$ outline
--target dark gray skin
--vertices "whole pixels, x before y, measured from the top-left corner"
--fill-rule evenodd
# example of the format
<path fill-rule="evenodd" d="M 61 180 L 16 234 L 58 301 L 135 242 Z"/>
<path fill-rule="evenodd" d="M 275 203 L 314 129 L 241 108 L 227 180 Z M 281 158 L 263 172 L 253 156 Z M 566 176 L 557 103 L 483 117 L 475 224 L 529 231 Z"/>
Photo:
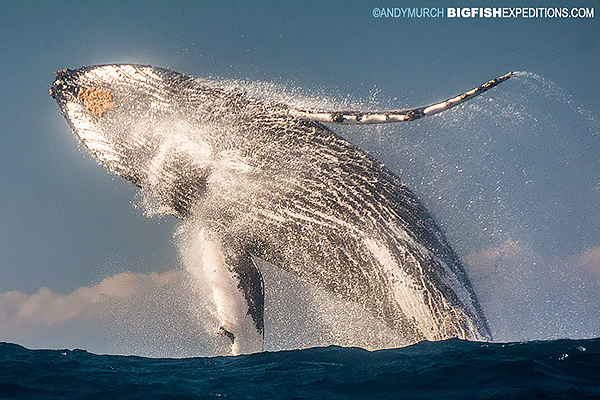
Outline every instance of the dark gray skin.
<path fill-rule="evenodd" d="M 244 313 L 251 317 L 257 335 L 264 336 L 264 292 L 262 276 L 254 261 L 256 256 L 346 300 L 356 302 L 392 328 L 409 343 L 455 337 L 474 340 L 490 340 L 491 334 L 465 270 L 442 232 L 417 197 L 385 166 L 319 122 L 369 123 L 411 120 L 450 108 L 508 79 L 507 75 L 438 105 L 403 111 L 376 113 L 304 111 L 281 104 L 259 100 L 238 89 L 229 89 L 161 68 L 133 65 L 110 65 L 60 71 L 50 91 L 74 132 L 101 164 L 141 188 L 152 211 L 171 214 L 204 228 L 228 273 L 246 302 Z M 248 335 L 239 323 L 223 322 L 219 330 L 235 343 Z M 244 347 L 237 352 L 259 351 L 255 344 Z M 102 101 L 91 98 L 89 88 L 100 94 Z"/>

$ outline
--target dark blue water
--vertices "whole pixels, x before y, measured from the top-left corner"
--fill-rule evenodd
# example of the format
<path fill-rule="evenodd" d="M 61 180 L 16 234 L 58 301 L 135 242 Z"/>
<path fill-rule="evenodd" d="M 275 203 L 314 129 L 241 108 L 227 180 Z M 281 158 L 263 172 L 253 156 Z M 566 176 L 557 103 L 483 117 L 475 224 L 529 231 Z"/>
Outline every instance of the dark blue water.
<path fill-rule="evenodd" d="M 157 359 L 137 357 L 96 355 L 80 350 L 30 350 L 14 344 L 0 343 L 0 398 L 68 399 L 182 399 L 205 398 L 248 399 L 356 398 L 375 399 L 400 398 L 421 399 L 557 399 L 600 398 L 600 339 L 495 344 L 468 342 L 453 339 L 441 342 L 423 342 L 410 347 L 370 352 L 361 349 L 333 347 L 256 354 L 244 356 L 178 359 Z"/>

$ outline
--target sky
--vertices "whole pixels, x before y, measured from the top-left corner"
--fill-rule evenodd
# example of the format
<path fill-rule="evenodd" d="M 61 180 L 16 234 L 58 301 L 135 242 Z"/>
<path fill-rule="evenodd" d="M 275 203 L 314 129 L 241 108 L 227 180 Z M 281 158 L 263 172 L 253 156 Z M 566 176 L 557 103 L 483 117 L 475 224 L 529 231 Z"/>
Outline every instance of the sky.
<path fill-rule="evenodd" d="M 442 227 L 465 264 L 497 341 L 600 336 L 600 82 L 597 78 L 600 61 L 600 10 L 596 5 L 594 18 L 376 18 L 374 7 L 461 7 L 463 3 L 354 1 L 305 2 L 247 1 L 106 1 L 4 1 L 0 3 L 0 122 L 0 340 L 37 348 L 83 348 L 94 352 L 171 356 L 202 355 L 222 352 L 224 344 L 197 331 L 215 322 L 191 290 L 174 235 L 179 223 L 172 217 L 146 217 L 135 188 L 98 165 L 77 142 L 48 92 L 57 70 L 105 63 L 140 63 L 165 67 L 197 77 L 268 83 L 267 87 L 302 98 L 372 109 L 414 107 L 442 100 L 510 71 L 519 71 L 516 77 L 459 108 L 417 122 L 374 127 L 336 127 L 332 128 L 388 165 L 420 196 Z M 330 323 L 334 314 L 324 315 L 317 300 L 336 302 L 293 278 L 265 265 L 267 292 L 267 349 L 345 342 L 324 326 L 316 332 L 314 312 Z M 545 7 L 594 7 L 594 1 L 555 1 Z M 530 7 L 534 1 L 497 1 L 491 7 Z M 298 310 L 292 304 L 310 294 L 311 306 Z"/>

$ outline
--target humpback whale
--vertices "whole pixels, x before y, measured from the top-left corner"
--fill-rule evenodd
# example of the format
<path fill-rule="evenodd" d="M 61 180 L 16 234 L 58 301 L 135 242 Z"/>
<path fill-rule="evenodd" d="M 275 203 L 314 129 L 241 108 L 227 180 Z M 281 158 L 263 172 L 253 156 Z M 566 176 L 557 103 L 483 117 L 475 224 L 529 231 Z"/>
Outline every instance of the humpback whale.
<path fill-rule="evenodd" d="M 278 102 L 256 98 L 241 89 L 148 65 L 102 65 L 58 72 L 50 91 L 73 132 L 99 163 L 140 188 L 148 208 L 155 212 L 173 215 L 196 227 L 191 240 L 202 250 L 197 261 L 210 284 L 220 325 L 214 329 L 231 340 L 233 354 L 262 351 L 264 343 L 264 283 L 257 261 L 265 261 L 347 301 L 355 302 L 395 331 L 409 343 L 457 337 L 470 340 L 490 340 L 491 333 L 475 293 L 462 264 L 443 233 L 416 195 L 387 167 L 334 132 L 325 124 L 366 124 L 410 121 L 448 110 L 511 78 L 511 72 L 445 101 L 414 109 L 377 112 L 337 111 L 302 109 Z"/>

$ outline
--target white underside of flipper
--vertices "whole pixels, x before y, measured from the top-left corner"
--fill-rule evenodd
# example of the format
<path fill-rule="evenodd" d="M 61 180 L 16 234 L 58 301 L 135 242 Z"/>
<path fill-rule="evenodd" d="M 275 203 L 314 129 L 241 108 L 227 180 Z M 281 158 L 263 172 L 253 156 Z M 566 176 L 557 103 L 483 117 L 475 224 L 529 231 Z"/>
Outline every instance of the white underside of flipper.
<path fill-rule="evenodd" d="M 203 280 L 211 289 L 217 317 L 219 321 L 219 327 L 214 331 L 231 339 L 232 343 L 231 351 L 233 355 L 254 353 L 263 351 L 264 343 L 263 335 L 257 329 L 252 317 L 248 313 L 248 305 L 239 287 L 239 279 L 227 264 L 221 247 L 221 243 L 209 229 L 201 228 L 188 235 L 188 254 L 200 255 L 200 259 L 186 260 L 187 267 L 196 278 Z"/>

